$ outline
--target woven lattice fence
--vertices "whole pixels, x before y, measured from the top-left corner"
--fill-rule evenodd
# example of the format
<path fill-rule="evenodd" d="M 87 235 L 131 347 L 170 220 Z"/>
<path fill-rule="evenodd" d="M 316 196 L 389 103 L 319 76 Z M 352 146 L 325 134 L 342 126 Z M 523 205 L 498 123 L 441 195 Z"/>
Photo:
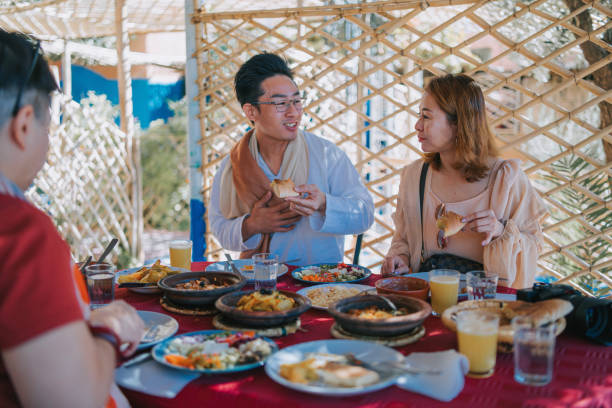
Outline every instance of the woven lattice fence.
<path fill-rule="evenodd" d="M 131 180 L 125 143 L 125 136 L 112 120 L 108 120 L 93 106 L 59 98 L 54 104 L 50 134 L 50 145 L 47 162 L 35 180 L 34 185 L 27 193 L 30 200 L 49 214 L 70 246 L 75 259 L 80 260 L 89 255 L 100 254 L 113 236 L 119 238 L 119 245 L 114 249 L 114 254 L 129 253 L 131 228 L 134 220 L 129 187 Z"/>
<path fill-rule="evenodd" d="M 288 59 L 307 101 L 303 123 L 306 129 L 336 142 L 352 159 L 375 199 L 376 223 L 365 235 L 362 259 L 369 268 L 380 265 L 390 243 L 400 173 L 403 166 L 421 154 L 414 129 L 423 88 L 428 76 L 461 71 L 475 77 L 485 91 L 491 123 L 504 157 L 518 157 L 551 211 L 544 225 L 546 245 L 539 262 L 541 274 L 559 278 L 571 276 L 570 282 L 584 291 L 604 297 L 612 285 L 611 192 L 612 116 L 610 82 L 612 29 L 610 4 L 602 1 L 505 1 L 399 1 L 297 9 L 207 14 L 201 11 L 192 17 L 197 26 L 199 99 L 202 140 L 203 201 L 207 202 L 213 178 L 221 160 L 249 126 L 233 94 L 232 81 L 238 67 L 252 55 L 264 51 L 279 53 Z M 220 248 L 211 235 L 207 238 L 208 254 L 214 256 Z"/>

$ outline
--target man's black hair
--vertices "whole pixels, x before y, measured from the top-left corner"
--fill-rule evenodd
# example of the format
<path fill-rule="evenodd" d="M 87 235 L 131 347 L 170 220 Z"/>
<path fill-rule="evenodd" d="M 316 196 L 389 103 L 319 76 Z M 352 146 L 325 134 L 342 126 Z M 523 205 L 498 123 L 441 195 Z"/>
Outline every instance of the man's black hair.
<path fill-rule="evenodd" d="M 235 77 L 234 82 L 235 90 L 237 98 L 241 106 L 247 103 L 257 102 L 264 92 L 261 88 L 261 83 L 268 78 L 277 75 L 284 75 L 293 80 L 293 74 L 289 68 L 285 60 L 277 55 L 270 53 L 264 53 L 253 56 L 240 67 Z"/>
<path fill-rule="evenodd" d="M 10 32 L 0 29 L 0 127 L 13 116 L 12 112 L 16 102 L 19 89 L 23 87 L 19 108 L 27 104 L 32 104 L 37 118 L 42 118 L 49 107 L 50 101 L 50 94 L 59 88 L 35 40 L 22 33 Z M 27 76 L 37 51 L 39 54 L 29 80 Z"/>

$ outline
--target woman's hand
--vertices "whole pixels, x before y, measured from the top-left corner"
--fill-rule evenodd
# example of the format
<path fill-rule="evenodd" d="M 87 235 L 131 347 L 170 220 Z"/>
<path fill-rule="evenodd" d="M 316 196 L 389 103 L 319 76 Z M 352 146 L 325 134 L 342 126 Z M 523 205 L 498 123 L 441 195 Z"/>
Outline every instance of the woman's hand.
<path fill-rule="evenodd" d="M 408 257 L 404 255 L 398 255 L 390 257 L 386 257 L 383 262 L 381 269 L 381 273 L 383 277 L 390 276 L 396 274 L 409 273 L 410 269 L 408 265 L 409 263 Z"/>
<path fill-rule="evenodd" d="M 476 212 L 468 215 L 461 220 L 466 223 L 463 229 L 478 232 L 485 234 L 485 238 L 481 243 L 482 247 L 488 244 L 494 239 L 503 234 L 504 226 L 497 218 L 493 210 L 489 209 Z"/>

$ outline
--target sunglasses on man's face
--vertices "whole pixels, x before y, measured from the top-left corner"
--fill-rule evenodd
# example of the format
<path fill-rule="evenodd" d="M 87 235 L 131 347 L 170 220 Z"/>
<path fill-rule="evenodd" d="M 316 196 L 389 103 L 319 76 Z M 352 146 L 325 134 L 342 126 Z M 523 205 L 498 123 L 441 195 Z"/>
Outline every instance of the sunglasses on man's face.
<path fill-rule="evenodd" d="M 27 84 L 31 78 L 37 62 L 39 55 L 40 45 L 40 41 L 37 41 L 33 56 L 31 65 L 27 72 L 25 79 L 20 85 L 18 91 L 16 100 L 12 112 L 12 117 L 15 117 L 19 111 L 21 103 L 22 96 Z"/>

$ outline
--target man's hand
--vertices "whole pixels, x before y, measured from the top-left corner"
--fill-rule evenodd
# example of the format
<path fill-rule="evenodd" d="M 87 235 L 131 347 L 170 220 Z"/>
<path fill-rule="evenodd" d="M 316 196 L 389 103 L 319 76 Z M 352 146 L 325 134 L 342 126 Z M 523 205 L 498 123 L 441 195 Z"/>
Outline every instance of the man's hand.
<path fill-rule="evenodd" d="M 381 269 L 381 273 L 383 277 L 392 275 L 396 274 L 409 273 L 410 269 L 408 265 L 408 258 L 404 255 L 397 255 L 390 257 L 386 257 L 383 262 Z"/>
<path fill-rule="evenodd" d="M 123 344 L 129 344 L 128 348 L 123 352 L 124 356 L 128 356 L 134 352 L 138 346 L 144 334 L 144 330 L 145 326 L 143 321 L 134 308 L 122 300 L 117 300 L 104 307 L 92 311 L 89 321 L 92 324 L 107 327 L 115 332 Z"/>
<path fill-rule="evenodd" d="M 490 209 L 476 212 L 468 215 L 461 220 L 467 223 L 462 230 L 469 230 L 486 234 L 485 235 L 485 239 L 481 243 L 482 247 L 488 244 L 494 239 L 500 236 L 504 230 L 504 225 L 496 218 L 494 211 Z"/>
<path fill-rule="evenodd" d="M 318 211 L 324 214 L 326 209 L 326 196 L 316 185 L 312 184 L 306 185 L 301 185 L 294 188 L 296 192 L 300 193 L 300 197 L 286 197 L 285 200 L 291 203 L 291 209 L 301 215 L 305 216 L 309 216 Z M 303 196 L 303 193 L 307 193 L 307 198 L 299 198 Z"/>
<path fill-rule="evenodd" d="M 301 219 L 301 215 L 297 215 L 289 210 L 291 204 L 286 202 L 281 202 L 268 208 L 267 204 L 272 197 L 272 192 L 268 191 L 263 197 L 254 204 L 249 217 L 245 218 L 242 225 L 242 233 L 243 241 L 247 240 L 254 235 L 260 233 L 285 232 L 292 230 L 297 222 Z"/>

